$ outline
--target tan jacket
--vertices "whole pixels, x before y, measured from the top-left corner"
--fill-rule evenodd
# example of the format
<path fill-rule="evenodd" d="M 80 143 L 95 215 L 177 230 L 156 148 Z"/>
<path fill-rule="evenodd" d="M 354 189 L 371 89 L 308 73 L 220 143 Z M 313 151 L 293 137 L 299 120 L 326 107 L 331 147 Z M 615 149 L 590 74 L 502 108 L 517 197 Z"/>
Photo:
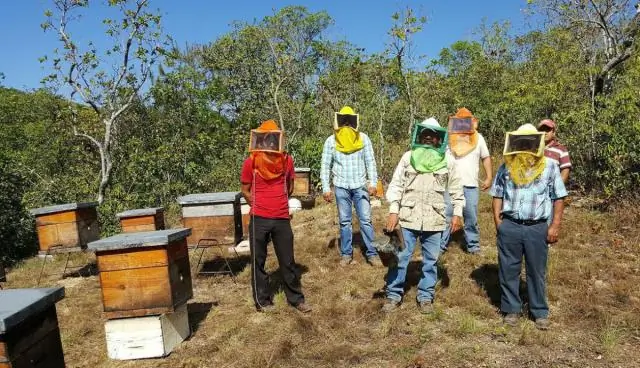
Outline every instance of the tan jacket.
<path fill-rule="evenodd" d="M 434 173 L 418 173 L 410 164 L 411 151 L 404 154 L 395 170 L 392 180 L 387 190 L 386 198 L 390 204 L 389 213 L 398 213 L 401 227 L 415 230 L 430 231 L 445 231 L 446 223 L 444 194 L 448 189 L 453 207 L 453 215 L 462 217 L 463 209 L 465 202 L 463 189 L 460 178 L 456 170 L 455 160 L 448 159 L 448 166 Z"/>

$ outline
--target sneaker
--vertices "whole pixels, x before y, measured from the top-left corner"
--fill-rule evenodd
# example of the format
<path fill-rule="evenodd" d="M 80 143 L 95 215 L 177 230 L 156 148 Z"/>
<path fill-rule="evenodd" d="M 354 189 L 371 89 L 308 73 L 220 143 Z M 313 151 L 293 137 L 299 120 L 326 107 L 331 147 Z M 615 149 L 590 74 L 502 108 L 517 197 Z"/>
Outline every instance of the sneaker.
<path fill-rule="evenodd" d="M 550 326 L 550 323 L 548 318 L 539 318 L 535 320 L 535 325 L 537 329 L 542 330 L 548 330 Z"/>
<path fill-rule="evenodd" d="M 508 313 L 504 316 L 503 323 L 507 325 L 513 327 L 517 326 L 519 319 L 520 315 L 516 313 Z"/>
<path fill-rule="evenodd" d="M 400 304 L 400 302 L 392 299 L 387 299 L 386 303 L 382 306 L 382 312 L 386 313 L 390 313 L 394 311 L 399 308 Z"/>
<path fill-rule="evenodd" d="M 383 266 L 382 262 L 379 258 L 378 256 L 372 256 L 368 258 L 367 261 L 371 266 L 376 267 L 381 267 Z"/>
<path fill-rule="evenodd" d="M 313 310 L 312 309 L 309 305 L 304 302 L 302 302 L 293 307 L 297 310 L 302 313 L 309 313 Z"/>
<path fill-rule="evenodd" d="M 272 313 L 276 311 L 276 309 L 275 305 L 271 304 L 270 304 L 259 307 L 257 308 L 258 312 L 267 313 Z"/>
<path fill-rule="evenodd" d="M 433 303 L 434 302 L 426 300 L 428 301 L 423 301 L 418 303 L 419 305 L 419 309 L 421 314 L 426 314 L 424 315 L 432 314 L 434 311 Z"/>
<path fill-rule="evenodd" d="M 353 260 L 351 256 L 342 256 L 340 262 L 340 266 L 344 266 L 343 267 L 351 264 Z"/>

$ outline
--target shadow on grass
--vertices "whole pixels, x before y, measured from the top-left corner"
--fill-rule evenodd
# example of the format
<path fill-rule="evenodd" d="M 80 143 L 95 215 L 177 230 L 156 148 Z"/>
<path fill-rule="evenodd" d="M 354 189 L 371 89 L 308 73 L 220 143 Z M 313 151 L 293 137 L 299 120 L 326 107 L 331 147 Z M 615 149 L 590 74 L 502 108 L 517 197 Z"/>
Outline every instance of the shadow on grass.
<path fill-rule="evenodd" d="M 422 278 L 422 261 L 410 261 L 410 262 L 407 268 L 407 272 L 404 287 L 404 291 L 405 295 L 412 287 L 416 287 Z M 438 280 L 440 283 L 442 288 L 448 288 L 451 282 L 450 276 L 446 267 L 439 263 L 435 266 L 437 267 Z M 381 299 L 386 297 L 386 285 L 375 291 L 372 296 L 372 299 Z M 388 270 L 384 277 L 385 282 L 388 278 L 389 272 Z"/>
<path fill-rule="evenodd" d="M 500 308 L 501 300 L 501 294 L 499 282 L 499 269 L 497 264 L 484 264 L 470 273 L 470 276 L 476 283 L 480 287 L 484 290 L 491 303 L 496 307 Z M 526 304 L 528 303 L 527 286 L 524 280 L 520 279 L 519 292 L 522 302 L 523 310 L 526 310 Z"/>
<path fill-rule="evenodd" d="M 284 281 L 282 277 L 282 273 L 280 271 L 280 267 L 274 271 L 268 274 L 269 282 L 269 287 L 273 294 L 277 293 L 284 290 Z M 300 280 L 301 275 L 306 273 L 310 270 L 307 266 L 300 264 L 296 263 L 295 266 L 297 279 Z"/>
<path fill-rule="evenodd" d="M 207 275 L 208 273 L 212 275 L 221 274 L 229 274 L 229 270 L 224 259 L 218 255 L 215 258 L 200 262 L 199 270 L 196 270 L 197 264 L 197 259 L 193 261 L 192 268 L 194 273 L 198 271 L 198 274 Z M 227 256 L 227 260 L 230 268 L 234 275 L 237 275 L 243 271 L 251 261 L 250 255 L 242 254 L 237 257 L 233 256 Z"/>
<path fill-rule="evenodd" d="M 198 330 L 203 320 L 205 320 L 213 306 L 217 306 L 219 302 L 210 302 L 202 303 L 196 302 L 198 303 L 191 303 L 187 305 L 188 315 L 189 322 L 192 334 L 190 337 Z"/>

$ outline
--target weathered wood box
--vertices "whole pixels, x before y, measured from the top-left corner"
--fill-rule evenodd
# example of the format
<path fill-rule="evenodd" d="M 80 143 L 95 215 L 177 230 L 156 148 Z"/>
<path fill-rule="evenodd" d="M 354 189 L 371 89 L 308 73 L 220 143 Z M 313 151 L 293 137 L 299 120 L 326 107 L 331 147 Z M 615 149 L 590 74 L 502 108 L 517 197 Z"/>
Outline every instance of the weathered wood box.
<path fill-rule="evenodd" d="M 55 246 L 61 246 L 55 251 L 79 251 L 86 248 L 86 245 L 91 241 L 99 239 L 100 227 L 97 218 L 97 202 L 86 202 L 82 203 L 73 203 L 39 208 L 30 210 L 30 213 L 35 216 L 36 226 L 39 244 L 40 254 L 46 254 L 50 247 Z"/>
<path fill-rule="evenodd" d="M 105 322 L 105 328 L 108 358 L 119 360 L 125 360 L 163 357 L 169 354 L 178 345 L 190 335 L 190 328 L 188 317 L 187 305 L 183 305 L 176 308 L 176 312 L 159 315 L 132 318 L 114 319 Z"/>
<path fill-rule="evenodd" d="M 311 184 L 310 175 L 311 171 L 310 168 L 295 168 L 295 172 L 294 187 L 293 191 L 292 196 L 296 197 L 300 196 L 301 197 L 305 197 L 311 195 Z"/>
<path fill-rule="evenodd" d="M 64 287 L 28 289 L 18 289 L 0 290 L 0 368 L 56 368 L 65 367 L 64 358 L 57 318 L 55 303 L 64 298 Z"/>
<path fill-rule="evenodd" d="M 241 207 L 238 192 L 222 192 L 218 193 L 210 193 L 192 194 L 184 196 L 178 198 L 178 202 L 182 208 L 182 225 L 186 228 L 191 228 L 192 232 L 187 240 L 188 246 L 196 246 L 199 240 L 205 238 L 213 238 L 217 239 L 219 243 L 238 244 L 242 239 L 243 233 Z"/>
<path fill-rule="evenodd" d="M 117 214 L 121 226 L 122 232 L 137 232 L 146 231 L 163 230 L 165 229 L 164 216 L 164 209 L 161 207 L 137 209 L 122 212 Z"/>
<path fill-rule="evenodd" d="M 110 319 L 129 317 L 137 317 L 174 312 L 193 295 L 188 251 L 186 237 L 191 233 L 191 229 L 173 229 L 147 232 L 124 233 L 89 243 L 88 248 L 96 253 L 104 314 L 105 318 Z"/>

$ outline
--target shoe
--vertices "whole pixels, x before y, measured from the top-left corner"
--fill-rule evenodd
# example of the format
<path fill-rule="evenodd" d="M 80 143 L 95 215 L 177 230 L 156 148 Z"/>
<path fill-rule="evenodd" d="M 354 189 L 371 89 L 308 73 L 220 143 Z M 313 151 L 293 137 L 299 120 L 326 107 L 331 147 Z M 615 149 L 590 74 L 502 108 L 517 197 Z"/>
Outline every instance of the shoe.
<path fill-rule="evenodd" d="M 340 266 L 344 266 L 343 267 L 351 264 L 353 260 L 351 256 L 342 256 L 340 262 Z"/>
<path fill-rule="evenodd" d="M 309 313 L 313 310 L 312 309 L 309 305 L 304 302 L 302 302 L 294 306 L 295 309 L 302 313 Z"/>
<path fill-rule="evenodd" d="M 376 267 L 382 267 L 383 265 L 382 261 L 376 256 L 372 256 L 368 258 L 367 261 L 371 266 Z"/>
<path fill-rule="evenodd" d="M 259 306 L 257 310 L 258 312 L 267 313 L 272 313 L 276 311 L 276 309 L 275 305 L 271 304 L 270 304 L 260 307 Z"/>
<path fill-rule="evenodd" d="M 535 325 L 537 329 L 542 330 L 548 330 L 550 326 L 550 322 L 548 318 L 539 318 L 535 320 Z"/>
<path fill-rule="evenodd" d="M 386 303 L 382 306 L 382 312 L 386 313 L 390 313 L 394 311 L 399 308 L 400 304 L 400 302 L 392 299 L 387 299 Z"/>
<path fill-rule="evenodd" d="M 519 314 L 515 313 L 508 313 L 504 316 L 503 323 L 507 325 L 513 327 L 517 326 L 520 316 Z"/>
<path fill-rule="evenodd" d="M 424 315 L 432 314 L 434 311 L 433 302 L 431 301 L 423 301 L 418 303 L 419 305 L 419 309 L 421 314 L 426 314 Z"/>

